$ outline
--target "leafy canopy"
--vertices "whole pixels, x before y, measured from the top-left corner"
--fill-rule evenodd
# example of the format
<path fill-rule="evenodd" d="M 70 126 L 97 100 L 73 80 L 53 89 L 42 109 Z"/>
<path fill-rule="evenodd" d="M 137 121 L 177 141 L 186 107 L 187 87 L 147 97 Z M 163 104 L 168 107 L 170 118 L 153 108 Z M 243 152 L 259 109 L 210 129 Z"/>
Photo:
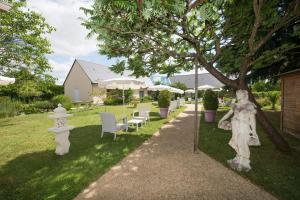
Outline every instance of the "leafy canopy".
<path fill-rule="evenodd" d="M 55 30 L 50 26 L 40 14 L 25 8 L 27 2 L 23 1 L 12 1 L 12 8 L 7 12 L 0 12 L 0 74 L 4 74 L 19 70 L 22 68 L 26 68 L 34 73 L 41 73 L 50 69 L 51 69 L 45 54 L 51 54 L 50 43 L 45 36 Z"/>
<path fill-rule="evenodd" d="M 276 0 L 265 2 L 261 0 L 235 0 L 227 1 L 219 0 L 215 1 L 187 0 L 147 0 L 134 2 L 117 0 L 116 1 L 96 0 L 91 9 L 82 8 L 88 17 L 83 23 L 90 31 L 90 35 L 96 35 L 99 42 L 99 53 L 123 59 L 113 67 L 113 71 L 120 72 L 126 69 L 133 71 L 133 75 L 140 76 L 156 73 L 164 73 L 171 74 L 182 70 L 189 70 L 196 66 L 202 66 L 223 83 L 234 88 L 241 88 L 246 87 L 246 79 L 255 69 L 264 67 L 266 61 L 268 65 L 277 59 L 272 58 L 276 54 L 280 53 L 280 60 L 285 52 L 296 47 L 295 42 L 280 44 L 273 49 L 264 49 L 266 43 L 274 37 L 277 32 L 287 27 L 294 26 L 299 18 L 299 0 L 289 1 Z M 232 80 L 226 77 L 236 74 L 236 80 Z M 299 30 L 292 33 L 299 34 Z"/>

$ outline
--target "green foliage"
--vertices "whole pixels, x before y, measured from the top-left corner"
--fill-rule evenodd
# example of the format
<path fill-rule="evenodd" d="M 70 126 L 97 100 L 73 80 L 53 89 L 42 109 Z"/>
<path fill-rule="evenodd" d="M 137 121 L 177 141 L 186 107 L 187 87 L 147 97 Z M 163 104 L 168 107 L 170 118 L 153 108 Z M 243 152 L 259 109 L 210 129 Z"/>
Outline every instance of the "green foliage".
<path fill-rule="evenodd" d="M 54 105 L 54 107 L 57 107 L 58 104 L 62 104 L 63 106 L 66 110 L 70 110 L 71 109 L 73 105 L 71 99 L 69 97 L 62 95 L 56 95 L 58 96 L 54 96 L 51 101 L 52 101 L 52 102 Z"/>
<path fill-rule="evenodd" d="M 167 90 L 163 90 L 159 92 L 158 101 L 158 106 L 161 108 L 168 108 L 170 104 L 171 97 L 171 93 Z"/>
<path fill-rule="evenodd" d="M 56 107 L 55 106 L 52 102 L 48 101 L 36 101 L 31 105 L 36 108 L 42 112 L 47 112 L 52 110 Z"/>
<path fill-rule="evenodd" d="M 278 101 L 278 100 L 280 96 L 280 91 L 270 91 L 268 92 L 267 93 L 267 97 L 270 102 L 271 102 L 272 108 L 274 110 L 275 110 L 275 106 Z"/>
<path fill-rule="evenodd" d="M 279 91 L 280 89 L 280 82 L 278 81 L 274 83 L 269 81 L 267 81 L 259 80 L 252 84 L 252 87 L 251 87 L 254 92 L 258 92 L 273 91 Z"/>
<path fill-rule="evenodd" d="M 123 102 L 122 98 L 113 98 L 112 96 L 108 96 L 104 101 L 104 105 L 121 105 Z"/>
<path fill-rule="evenodd" d="M 104 101 L 104 104 L 107 105 L 119 105 L 123 103 L 123 91 L 121 90 L 115 89 L 117 90 L 109 90 L 107 93 L 107 97 Z M 130 103 L 132 101 L 133 95 L 133 91 L 130 89 L 124 91 L 125 103 Z"/>
<path fill-rule="evenodd" d="M 300 44 L 299 37 L 299 25 L 297 21 L 299 17 L 299 4 L 295 1 L 283 0 L 276 0 L 269 2 L 262 2 L 258 29 L 254 31 L 255 13 L 253 7 L 253 1 L 246 0 L 216 1 L 206 1 L 193 8 L 189 7 L 189 1 L 170 1 L 148 0 L 142 1 L 142 10 L 138 10 L 138 2 L 95 0 L 91 9 L 81 8 L 88 17 L 82 24 L 90 31 L 90 36 L 95 35 L 99 41 L 100 53 L 112 57 L 123 57 L 122 61 L 111 68 L 119 73 L 127 69 L 133 71 L 133 75 L 140 76 L 156 73 L 172 74 L 184 70 L 189 70 L 199 63 L 205 69 L 217 67 L 225 76 L 218 75 L 219 79 L 227 80 L 227 85 L 238 87 L 225 77 L 232 74 L 237 76 L 243 72 L 243 65 L 248 65 L 245 80 L 270 77 L 285 68 L 286 64 L 296 59 Z M 274 26 L 279 28 L 274 30 Z M 252 38 L 251 33 L 255 33 Z M 270 67 L 275 66 L 269 71 Z"/>
<path fill-rule="evenodd" d="M 256 100 L 261 107 L 265 107 L 269 105 L 270 105 L 270 100 L 269 102 L 268 98 L 262 97 L 257 99 Z"/>
<path fill-rule="evenodd" d="M 4 101 L 0 101 L 0 118 L 12 117 L 17 115 L 18 112 L 16 103 L 12 101 L 8 100 Z"/>
<path fill-rule="evenodd" d="M 38 88 L 37 83 L 31 80 L 27 80 L 29 81 L 24 81 L 20 88 L 18 90 L 18 95 L 26 100 L 27 100 L 27 102 L 41 95 L 41 91 L 38 90 Z"/>
<path fill-rule="evenodd" d="M 8 73 L 12 71 L 18 71 L 25 67 L 29 70 L 35 73 L 41 73 L 50 69 L 51 68 L 45 55 L 51 53 L 50 44 L 46 36 L 52 32 L 54 28 L 47 24 L 44 18 L 39 14 L 26 8 L 26 1 L 12 1 L 12 7 L 9 12 L 0 12 L 0 31 L 1 35 L 0 40 L 0 74 L 4 73 Z"/>
<path fill-rule="evenodd" d="M 184 91 L 187 90 L 187 86 L 183 83 L 179 82 L 174 82 L 176 83 L 173 83 L 169 86 L 180 89 Z"/>
<path fill-rule="evenodd" d="M 219 105 L 218 99 L 216 93 L 211 90 L 206 90 L 203 97 L 203 105 L 205 110 L 217 110 Z"/>
<path fill-rule="evenodd" d="M 152 100 L 151 96 L 145 96 L 141 98 L 141 101 L 142 103 L 151 102 Z"/>
<path fill-rule="evenodd" d="M 55 84 L 55 78 L 47 74 L 36 74 L 32 73 L 26 69 L 22 69 L 22 70 L 10 73 L 9 72 L 9 76 L 16 78 L 16 83 L 5 86 L 0 86 L 0 96 L 9 96 L 11 99 L 24 101 L 27 102 L 34 99 L 45 100 L 49 100 L 53 97 L 57 95 L 63 94 L 63 90 L 64 90 L 63 86 L 59 86 Z"/>

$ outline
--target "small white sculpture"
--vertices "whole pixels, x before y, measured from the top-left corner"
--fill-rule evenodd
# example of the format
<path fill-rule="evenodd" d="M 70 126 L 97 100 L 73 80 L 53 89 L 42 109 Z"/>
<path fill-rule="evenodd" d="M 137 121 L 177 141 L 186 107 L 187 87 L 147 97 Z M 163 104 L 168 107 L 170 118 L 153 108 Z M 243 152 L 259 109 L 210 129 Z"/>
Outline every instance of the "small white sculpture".
<path fill-rule="evenodd" d="M 234 169 L 238 171 L 247 171 L 251 170 L 250 163 L 250 151 L 249 146 L 259 146 L 260 142 L 258 136 L 256 132 L 256 121 L 255 117 L 256 111 L 256 105 L 249 101 L 248 96 L 248 92 L 245 90 L 238 90 L 236 93 L 237 103 L 232 103 L 232 107 L 228 113 L 219 121 L 218 126 L 219 128 L 227 130 L 232 130 L 232 137 L 230 141 L 229 140 L 229 144 L 236 152 L 236 156 L 232 159 L 227 161 L 230 166 Z M 225 120 L 229 118 L 233 114 L 231 122 Z"/>
<path fill-rule="evenodd" d="M 71 126 L 68 126 L 67 123 L 67 117 L 72 116 L 71 114 L 68 114 L 67 115 L 65 107 L 64 109 L 61 104 L 58 104 L 58 106 L 55 110 L 54 108 L 54 114 L 48 117 L 55 120 L 55 127 L 51 128 L 48 129 L 48 131 L 56 133 L 55 141 L 56 143 L 56 149 L 55 153 L 58 155 L 63 155 L 69 152 L 70 143 L 68 138 L 69 138 L 70 129 L 71 130 L 75 127 Z"/>

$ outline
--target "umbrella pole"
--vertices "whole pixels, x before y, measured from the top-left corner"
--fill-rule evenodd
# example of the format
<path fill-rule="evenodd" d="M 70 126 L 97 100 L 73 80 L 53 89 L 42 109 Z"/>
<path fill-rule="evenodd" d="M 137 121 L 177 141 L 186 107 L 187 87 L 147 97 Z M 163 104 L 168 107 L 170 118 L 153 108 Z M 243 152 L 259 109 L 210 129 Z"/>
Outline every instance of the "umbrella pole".
<path fill-rule="evenodd" d="M 122 92 L 123 106 L 123 117 L 125 117 L 125 98 L 124 87 Z"/>
<path fill-rule="evenodd" d="M 199 128 L 198 123 L 199 123 L 198 112 L 198 67 L 197 63 L 195 67 L 195 116 L 194 121 L 195 119 L 194 129 L 195 127 L 194 134 L 194 153 L 198 151 L 199 145 L 199 131 L 198 126 Z"/>

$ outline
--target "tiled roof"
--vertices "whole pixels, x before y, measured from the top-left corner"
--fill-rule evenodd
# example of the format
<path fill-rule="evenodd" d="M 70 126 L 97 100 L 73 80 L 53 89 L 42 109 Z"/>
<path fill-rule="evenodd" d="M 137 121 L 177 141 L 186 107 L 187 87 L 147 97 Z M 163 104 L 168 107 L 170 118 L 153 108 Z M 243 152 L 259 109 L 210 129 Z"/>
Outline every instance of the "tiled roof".
<path fill-rule="evenodd" d="M 125 71 L 123 75 L 117 74 L 110 70 L 111 69 L 107 66 L 96 63 L 91 62 L 83 60 L 76 60 L 84 71 L 91 81 L 93 83 L 97 83 L 104 80 L 121 77 L 124 76 L 130 76 L 131 73 L 129 71 Z M 153 86 L 153 84 L 150 78 L 146 77 L 141 77 L 137 79 L 144 80 L 147 86 Z"/>
<path fill-rule="evenodd" d="M 201 73 L 203 74 L 198 74 L 198 86 L 205 85 L 211 85 L 217 87 L 221 87 L 225 86 L 212 75 L 209 73 Z M 179 82 L 183 83 L 189 88 L 195 88 L 195 75 L 193 74 L 190 74 L 186 75 L 177 75 L 170 77 L 171 83 Z"/>

